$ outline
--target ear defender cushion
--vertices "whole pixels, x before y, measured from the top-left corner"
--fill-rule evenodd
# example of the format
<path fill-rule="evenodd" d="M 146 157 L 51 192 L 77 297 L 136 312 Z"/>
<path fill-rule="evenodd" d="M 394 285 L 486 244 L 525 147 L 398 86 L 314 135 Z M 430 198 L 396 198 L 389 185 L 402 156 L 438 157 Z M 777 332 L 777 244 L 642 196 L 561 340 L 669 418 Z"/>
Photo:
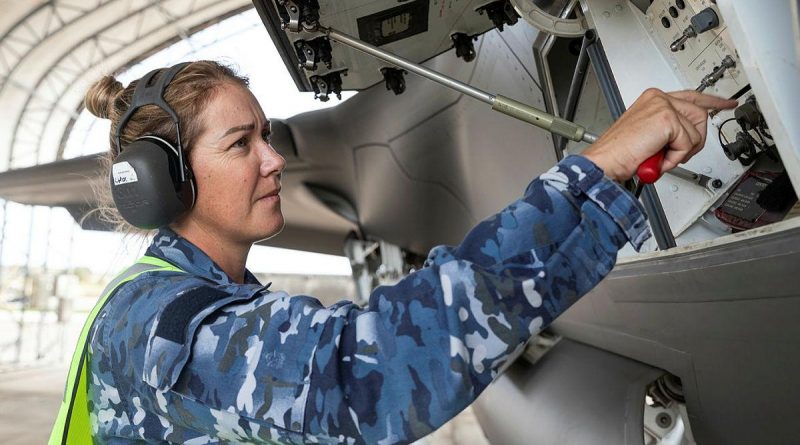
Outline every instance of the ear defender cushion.
<path fill-rule="evenodd" d="M 179 182 L 179 169 L 177 151 L 172 145 L 162 139 L 151 136 L 146 136 L 136 140 L 124 148 L 119 156 L 114 160 L 110 177 L 113 200 L 122 217 L 132 225 L 141 229 L 150 230 L 164 226 L 172 222 L 182 213 L 194 206 L 195 192 L 193 180 L 189 179 L 184 183 Z"/>

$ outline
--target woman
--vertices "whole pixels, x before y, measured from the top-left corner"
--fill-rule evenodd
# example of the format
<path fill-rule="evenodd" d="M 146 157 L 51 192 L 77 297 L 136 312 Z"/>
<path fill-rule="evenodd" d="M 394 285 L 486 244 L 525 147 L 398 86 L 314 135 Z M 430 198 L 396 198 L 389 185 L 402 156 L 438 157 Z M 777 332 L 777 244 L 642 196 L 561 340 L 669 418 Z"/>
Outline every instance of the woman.
<path fill-rule="evenodd" d="M 619 248 L 630 241 L 637 249 L 649 235 L 639 203 L 614 182 L 630 178 L 640 163 L 666 146 L 664 171 L 686 161 L 704 146 L 707 109 L 732 107 L 736 103 L 692 92 L 667 94 L 648 89 L 607 133 L 581 156 L 568 157 L 528 186 L 523 197 L 474 228 L 458 246 L 433 248 L 424 267 L 392 286 L 375 289 L 365 309 L 344 301 L 325 309 L 316 299 L 266 289 L 244 267 L 252 243 L 275 235 L 282 229 L 280 182 L 285 162 L 269 144 L 269 123 L 244 79 L 218 63 L 203 61 L 182 66 L 164 92 L 164 98 L 180 118 L 182 142 L 198 190 L 194 206 L 157 232 L 147 254 L 175 267 L 144 273 L 118 288 L 93 325 L 88 372 L 92 433 L 97 443 L 215 443 L 224 441 L 254 443 L 408 443 L 431 432 L 470 404 L 495 376 L 508 357 L 602 279 L 612 268 Z M 136 82 L 125 88 L 110 76 L 90 88 L 85 105 L 96 116 L 112 120 L 112 135 L 131 103 Z M 122 129 L 122 147 L 145 134 L 176 142 L 175 123 L 161 108 L 143 106 Z"/>

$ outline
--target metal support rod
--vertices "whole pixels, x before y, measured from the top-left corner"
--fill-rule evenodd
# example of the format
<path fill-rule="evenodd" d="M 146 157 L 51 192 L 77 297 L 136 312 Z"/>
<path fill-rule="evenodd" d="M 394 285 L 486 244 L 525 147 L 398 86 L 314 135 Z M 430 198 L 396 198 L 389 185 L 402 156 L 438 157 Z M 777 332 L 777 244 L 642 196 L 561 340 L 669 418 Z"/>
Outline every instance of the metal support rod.
<path fill-rule="evenodd" d="M 562 117 L 566 120 L 571 121 L 574 119 L 577 107 L 577 103 L 583 88 L 589 62 L 587 48 L 589 44 L 589 40 L 584 35 L 567 97 L 564 111 Z M 561 137 L 558 142 L 559 151 L 563 151 L 566 147 L 568 139 Z"/>
<path fill-rule="evenodd" d="M 331 28 L 320 27 L 319 30 L 325 33 L 329 38 L 431 80 L 467 95 L 492 106 L 494 110 L 534 125 L 561 136 L 577 141 L 592 143 L 597 140 L 597 136 L 586 132 L 585 128 L 567 120 L 558 117 L 536 108 L 503 96 L 490 94 L 401 57 Z"/>
<path fill-rule="evenodd" d="M 585 36 L 590 42 L 587 51 L 602 91 L 608 104 L 612 116 L 616 121 L 623 114 L 626 109 L 601 43 L 597 38 L 595 31 L 589 30 Z M 652 184 L 647 184 L 643 186 L 642 201 L 658 246 L 660 250 L 665 250 L 676 246 L 675 240 L 656 190 Z"/>

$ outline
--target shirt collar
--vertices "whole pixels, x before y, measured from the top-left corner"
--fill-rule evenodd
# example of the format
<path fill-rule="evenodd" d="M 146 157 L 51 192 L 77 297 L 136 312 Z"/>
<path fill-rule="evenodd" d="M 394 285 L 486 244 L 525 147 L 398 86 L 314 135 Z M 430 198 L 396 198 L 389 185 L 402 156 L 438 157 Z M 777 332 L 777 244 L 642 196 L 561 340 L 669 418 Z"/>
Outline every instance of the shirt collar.
<path fill-rule="evenodd" d="M 176 266 L 185 272 L 201 277 L 219 284 L 228 285 L 233 285 L 237 284 L 203 251 L 186 239 L 182 237 L 168 227 L 162 227 L 155 235 L 152 242 L 147 251 L 147 255 L 158 257 Z M 261 284 L 249 270 L 245 269 L 244 284 Z"/>

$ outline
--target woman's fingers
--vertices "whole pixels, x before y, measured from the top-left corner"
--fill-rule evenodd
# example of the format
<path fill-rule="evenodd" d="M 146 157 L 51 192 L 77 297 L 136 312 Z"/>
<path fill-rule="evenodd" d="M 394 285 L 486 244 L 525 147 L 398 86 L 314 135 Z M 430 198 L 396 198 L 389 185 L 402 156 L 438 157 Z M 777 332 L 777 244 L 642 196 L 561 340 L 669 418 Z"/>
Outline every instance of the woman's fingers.
<path fill-rule="evenodd" d="M 670 104 L 674 107 L 677 112 L 689 120 L 697 130 L 699 132 L 703 135 L 703 140 L 704 140 L 706 132 L 708 117 L 708 108 L 698 105 L 692 101 L 688 101 L 675 97 L 670 97 Z"/>
<path fill-rule="evenodd" d="M 693 104 L 706 110 L 719 109 L 731 109 L 737 107 L 737 101 L 726 99 L 716 96 L 705 94 L 691 90 L 686 90 L 667 93 L 667 95 Z"/>
<path fill-rule="evenodd" d="M 671 161 L 669 165 L 665 165 L 665 169 L 674 167 L 681 163 L 686 163 L 704 147 L 707 134 L 708 108 L 730 108 L 736 106 L 736 102 L 691 91 L 682 91 L 684 92 L 669 93 L 670 103 L 678 114 L 681 127 L 686 134 L 692 145 L 688 151 L 684 151 L 685 145 L 675 153 L 670 154 L 667 158 Z"/>
<path fill-rule="evenodd" d="M 675 112 L 670 116 L 674 119 L 672 126 L 674 134 L 667 146 L 664 162 L 662 166 L 662 171 L 666 171 L 678 165 L 687 161 L 695 152 L 701 148 L 703 139 L 696 127 L 691 121 L 680 113 Z"/>
<path fill-rule="evenodd" d="M 690 152 L 692 154 L 703 148 L 705 140 L 706 127 L 705 125 L 698 127 L 686 117 L 679 113 L 679 118 L 683 127 L 687 133 L 692 144 Z"/>

